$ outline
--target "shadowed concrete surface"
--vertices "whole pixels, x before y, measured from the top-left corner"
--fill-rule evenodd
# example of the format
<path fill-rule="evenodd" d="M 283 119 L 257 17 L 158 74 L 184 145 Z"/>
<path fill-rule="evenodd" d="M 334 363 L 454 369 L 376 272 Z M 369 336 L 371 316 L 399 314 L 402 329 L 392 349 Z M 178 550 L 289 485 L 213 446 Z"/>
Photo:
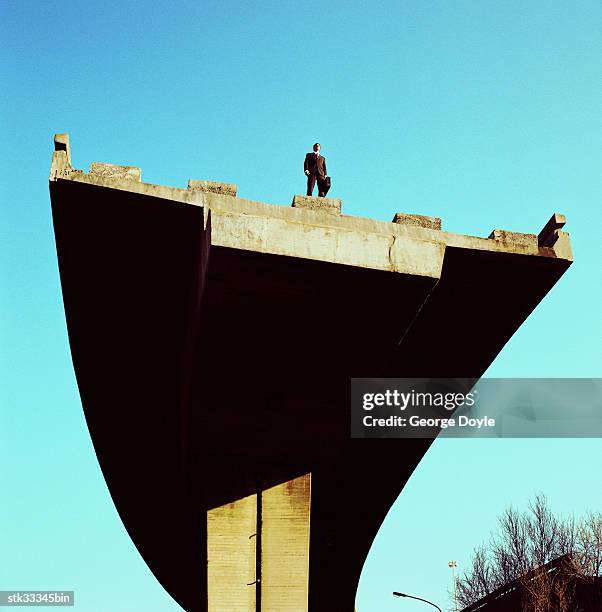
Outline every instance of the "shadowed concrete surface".
<path fill-rule="evenodd" d="M 341 215 L 341 200 L 295 197 L 292 208 L 236 198 L 236 186 L 192 179 L 187 189 L 144 184 L 138 168 L 95 163 L 88 174 L 72 168 L 67 135 L 56 135 L 50 178 L 50 193 L 69 340 L 83 407 L 98 459 L 116 507 L 134 543 L 158 580 L 186 611 L 352 611 L 361 567 L 383 518 L 431 442 L 427 440 L 350 440 L 349 387 L 350 377 L 480 377 L 512 335 L 570 265 L 572 254 L 562 215 L 554 215 L 539 236 L 495 230 L 488 239 L 441 232 L 441 220 L 398 212 L 391 223 Z"/>

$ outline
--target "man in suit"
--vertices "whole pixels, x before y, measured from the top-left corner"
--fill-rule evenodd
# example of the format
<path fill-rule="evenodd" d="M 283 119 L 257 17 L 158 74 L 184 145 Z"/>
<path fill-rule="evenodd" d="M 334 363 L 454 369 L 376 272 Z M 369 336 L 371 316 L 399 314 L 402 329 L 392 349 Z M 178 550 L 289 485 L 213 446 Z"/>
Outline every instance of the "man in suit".
<path fill-rule="evenodd" d="M 327 173 L 326 166 L 326 162 L 324 157 L 320 155 L 321 146 L 319 142 L 313 145 L 313 153 L 307 153 L 305 158 L 304 167 L 304 171 L 307 178 L 307 195 L 312 197 L 316 180 L 318 184 L 318 197 L 325 197 L 327 189 L 326 182 Z"/>

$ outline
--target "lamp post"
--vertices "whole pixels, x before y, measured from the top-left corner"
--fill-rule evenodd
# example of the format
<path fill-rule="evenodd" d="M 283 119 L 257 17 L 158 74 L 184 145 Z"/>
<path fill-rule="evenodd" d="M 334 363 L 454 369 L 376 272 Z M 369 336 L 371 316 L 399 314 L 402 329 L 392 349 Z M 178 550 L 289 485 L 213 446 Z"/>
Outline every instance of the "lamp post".
<path fill-rule="evenodd" d="M 457 562 L 453 560 L 448 562 L 448 565 L 452 570 L 454 589 L 454 600 L 455 612 L 458 612 L 457 588 L 457 586 L 456 572 L 455 571 L 457 567 Z"/>
<path fill-rule="evenodd" d="M 431 605 L 437 609 L 441 612 L 442 612 L 441 608 L 435 604 L 434 603 L 422 598 L 414 596 L 399 592 L 393 592 L 393 596 L 403 598 L 410 598 L 424 602 Z"/>

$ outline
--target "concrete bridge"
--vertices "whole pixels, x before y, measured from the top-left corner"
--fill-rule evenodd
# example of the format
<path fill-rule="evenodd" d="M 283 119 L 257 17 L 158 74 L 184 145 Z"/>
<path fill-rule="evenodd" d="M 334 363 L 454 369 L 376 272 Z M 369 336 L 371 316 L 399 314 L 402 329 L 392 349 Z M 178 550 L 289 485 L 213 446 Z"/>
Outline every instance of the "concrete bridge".
<path fill-rule="evenodd" d="M 349 377 L 480 377 L 502 348 L 573 261 L 562 215 L 555 214 L 538 235 L 494 230 L 488 239 L 444 232 L 439 219 L 399 213 L 391 223 L 341 214 L 341 201 L 295 196 L 292 208 L 239 199 L 234 185 L 191 180 L 186 189 L 142 183 L 139 168 L 93 163 L 88 173 L 72 168 L 68 135 L 56 135 L 50 177 L 50 190 L 60 274 L 73 362 L 89 430 L 111 495 L 132 540 L 158 580 L 185 610 L 221 612 L 351 611 L 363 563 L 383 518 L 430 444 L 430 440 L 350 440 Z"/>

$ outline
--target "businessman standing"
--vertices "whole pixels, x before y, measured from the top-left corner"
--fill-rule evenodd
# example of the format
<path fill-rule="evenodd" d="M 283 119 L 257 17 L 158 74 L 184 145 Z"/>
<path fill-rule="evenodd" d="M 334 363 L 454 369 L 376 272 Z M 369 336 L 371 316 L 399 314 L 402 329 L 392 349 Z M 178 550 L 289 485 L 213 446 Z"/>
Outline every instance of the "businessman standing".
<path fill-rule="evenodd" d="M 304 171 L 307 178 L 307 195 L 312 196 L 316 180 L 318 185 L 318 197 L 325 197 L 327 190 L 328 192 L 327 180 L 326 159 L 320 154 L 321 144 L 316 142 L 313 146 L 313 152 L 306 154 L 304 165 Z"/>

